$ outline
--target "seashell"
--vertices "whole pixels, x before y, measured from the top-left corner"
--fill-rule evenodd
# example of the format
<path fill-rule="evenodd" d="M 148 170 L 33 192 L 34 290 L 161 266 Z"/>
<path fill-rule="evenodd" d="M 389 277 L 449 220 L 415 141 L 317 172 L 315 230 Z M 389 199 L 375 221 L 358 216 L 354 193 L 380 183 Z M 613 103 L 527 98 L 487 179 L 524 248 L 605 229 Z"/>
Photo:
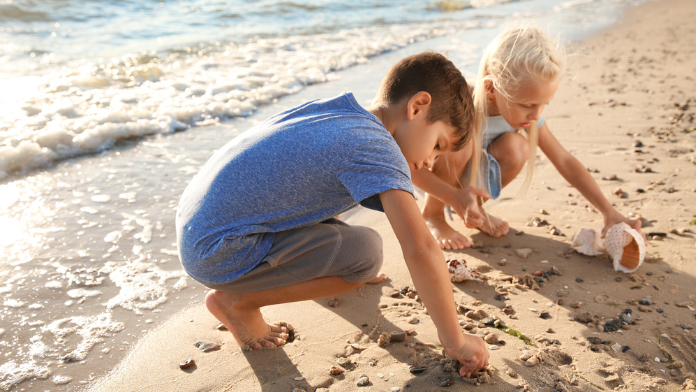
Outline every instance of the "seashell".
<path fill-rule="evenodd" d="M 467 280 L 482 280 L 482 275 L 468 266 L 465 260 L 449 259 L 445 261 L 447 262 L 451 280 L 453 282 L 461 282 Z"/>
<path fill-rule="evenodd" d="M 580 253 L 591 256 L 600 255 L 605 252 L 605 247 L 599 234 L 593 229 L 582 229 L 575 234 L 571 247 Z"/>
<path fill-rule="evenodd" d="M 642 237 L 639 232 L 632 228 L 627 224 L 623 222 L 610 227 L 605 237 L 605 246 L 607 251 L 612 258 L 615 270 L 630 273 L 636 271 L 643 262 L 646 252 L 646 246 Z"/>

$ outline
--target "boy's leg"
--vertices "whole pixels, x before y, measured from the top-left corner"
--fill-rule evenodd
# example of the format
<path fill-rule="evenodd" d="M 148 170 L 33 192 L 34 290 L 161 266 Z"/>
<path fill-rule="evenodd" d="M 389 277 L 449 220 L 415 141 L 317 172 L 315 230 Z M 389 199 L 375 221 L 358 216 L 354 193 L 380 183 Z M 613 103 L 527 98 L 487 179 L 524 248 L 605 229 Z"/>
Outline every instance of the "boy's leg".
<path fill-rule="evenodd" d="M 328 297 L 346 292 L 365 283 L 377 283 L 385 278 L 377 275 L 382 262 L 382 242 L 378 232 L 366 227 L 352 226 L 333 219 L 322 223 L 299 229 L 276 233 L 272 247 L 263 262 L 239 279 L 226 285 L 213 286 L 206 299 L 206 305 L 211 313 L 231 331 L 239 345 L 251 349 L 283 345 L 288 337 L 288 327 L 281 325 L 270 325 L 265 322 L 260 310 L 264 306 Z"/>
<path fill-rule="evenodd" d="M 467 238 L 449 225 L 444 214 L 445 203 L 433 196 L 426 193 L 424 208 L 422 214 L 425 221 L 428 227 L 442 249 L 462 249 L 472 246 Z M 462 187 L 459 181 L 472 154 L 472 144 L 468 143 L 466 147 L 460 151 L 453 154 L 453 159 L 439 159 L 434 166 L 432 172 L 450 185 L 456 187 Z"/>
<path fill-rule="evenodd" d="M 365 283 L 349 282 L 337 276 L 326 276 L 285 287 L 257 292 L 235 293 L 211 290 L 206 297 L 206 305 L 210 312 L 231 331 L 240 346 L 250 349 L 256 349 L 266 347 L 273 347 L 283 345 L 288 337 L 288 330 L 286 326 L 267 324 L 264 319 L 260 310 L 264 306 L 308 300 L 333 296 L 344 293 L 360 286 Z M 383 275 L 374 279 L 384 280 Z"/>
<path fill-rule="evenodd" d="M 527 141 L 520 133 L 509 132 L 503 134 L 495 139 L 487 148 L 488 153 L 497 160 L 500 167 L 500 172 L 501 186 L 505 187 L 519 174 L 527 161 L 529 152 L 529 145 Z M 494 237 L 499 237 L 507 234 L 509 230 L 508 222 L 488 214 L 481 205 L 481 212 L 484 216 L 484 224 L 478 229 Z"/>

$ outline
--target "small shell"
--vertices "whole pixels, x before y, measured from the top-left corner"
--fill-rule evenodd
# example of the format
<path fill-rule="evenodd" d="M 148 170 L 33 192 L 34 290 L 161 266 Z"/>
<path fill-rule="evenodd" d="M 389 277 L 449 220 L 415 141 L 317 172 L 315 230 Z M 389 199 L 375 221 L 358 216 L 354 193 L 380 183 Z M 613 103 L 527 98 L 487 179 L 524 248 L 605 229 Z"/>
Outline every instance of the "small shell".
<path fill-rule="evenodd" d="M 475 271 L 468 266 L 465 260 L 459 260 L 455 259 L 449 260 L 448 258 L 447 262 L 452 282 L 461 282 L 467 280 L 482 280 L 482 276 L 479 272 Z"/>
<path fill-rule="evenodd" d="M 605 246 L 607 251 L 612 258 L 615 270 L 630 273 L 636 271 L 643 262 L 646 252 L 646 246 L 642 237 L 639 232 L 632 228 L 627 224 L 622 222 L 609 228 L 605 237 Z"/>
<path fill-rule="evenodd" d="M 580 253 L 591 256 L 600 255 L 605 252 L 605 247 L 602 242 L 601 236 L 593 229 L 583 229 L 576 233 L 573 241 L 571 247 Z"/>

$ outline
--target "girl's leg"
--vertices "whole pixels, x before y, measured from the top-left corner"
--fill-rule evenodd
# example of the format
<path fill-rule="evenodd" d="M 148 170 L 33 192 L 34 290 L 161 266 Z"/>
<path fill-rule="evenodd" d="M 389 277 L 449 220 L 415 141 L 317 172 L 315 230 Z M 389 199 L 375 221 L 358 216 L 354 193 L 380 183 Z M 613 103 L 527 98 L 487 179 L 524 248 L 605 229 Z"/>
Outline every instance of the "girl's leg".
<path fill-rule="evenodd" d="M 518 133 L 509 132 L 502 135 L 497 138 L 489 145 L 487 150 L 498 162 L 500 166 L 502 187 L 507 186 L 521 171 L 528 159 L 529 149 L 529 145 L 526 139 Z M 494 237 L 499 237 L 507 234 L 509 230 L 509 226 L 507 222 L 499 218 L 493 216 L 485 212 L 482 206 L 481 211 L 484 215 L 484 223 L 480 229 L 484 232 Z"/>
<path fill-rule="evenodd" d="M 445 203 L 433 196 L 426 193 L 424 209 L 422 213 L 424 219 L 431 232 L 442 249 L 463 249 L 471 246 L 471 244 L 465 236 L 458 232 L 448 224 L 444 213 Z M 469 143 L 464 149 L 452 154 L 451 159 L 439 159 L 434 166 L 432 172 L 450 185 L 456 187 L 461 187 L 459 180 L 463 173 L 464 169 L 472 154 L 473 144 Z"/>

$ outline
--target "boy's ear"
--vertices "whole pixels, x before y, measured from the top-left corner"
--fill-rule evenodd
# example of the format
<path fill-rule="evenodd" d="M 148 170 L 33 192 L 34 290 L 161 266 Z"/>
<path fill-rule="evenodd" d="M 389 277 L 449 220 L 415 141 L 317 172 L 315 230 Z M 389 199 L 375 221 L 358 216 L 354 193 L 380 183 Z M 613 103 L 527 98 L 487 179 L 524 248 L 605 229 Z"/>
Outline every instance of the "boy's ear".
<path fill-rule="evenodd" d="M 420 91 L 414 95 L 410 98 L 407 104 L 407 116 L 408 120 L 412 120 L 418 115 L 426 113 L 432 101 L 432 96 L 428 92 L 424 91 Z"/>

